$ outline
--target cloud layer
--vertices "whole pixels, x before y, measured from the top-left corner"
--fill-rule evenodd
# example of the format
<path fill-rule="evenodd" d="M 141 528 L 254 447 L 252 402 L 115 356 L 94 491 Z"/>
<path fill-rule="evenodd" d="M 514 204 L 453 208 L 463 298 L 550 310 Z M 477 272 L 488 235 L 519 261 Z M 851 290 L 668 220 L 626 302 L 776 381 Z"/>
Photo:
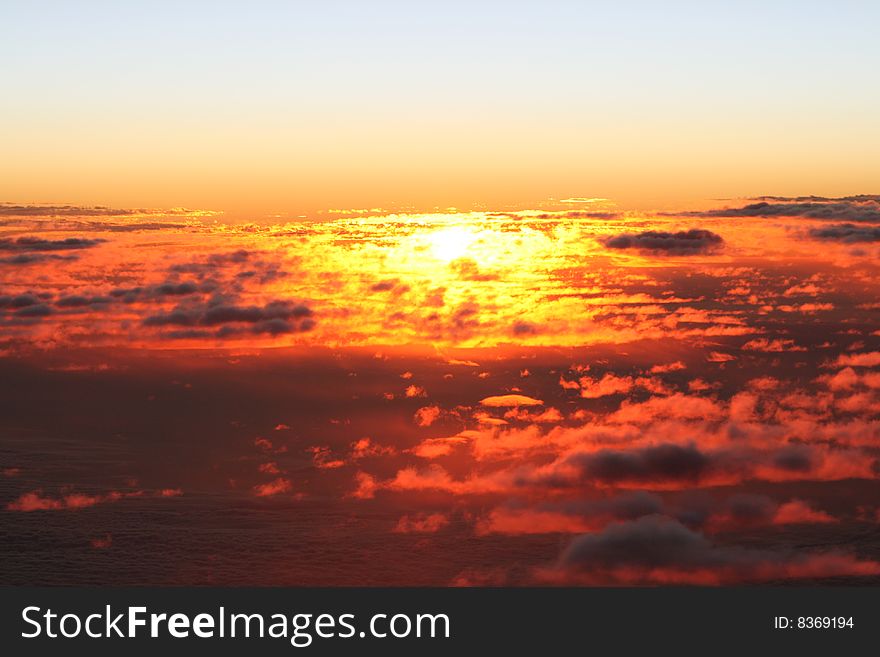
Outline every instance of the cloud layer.
<path fill-rule="evenodd" d="M 192 213 L 4 207 L 0 231 L 0 377 L 13 382 L 0 401 L 0 429 L 4 436 L 0 507 L 6 531 L 0 569 L 5 583 L 101 582 L 113 571 L 130 583 L 497 584 L 729 584 L 790 581 L 866 583 L 878 582 L 876 481 L 880 473 L 880 282 L 880 247 L 872 219 L 877 197 L 765 198 L 743 207 L 668 215 L 550 211 L 371 217 L 269 226 L 200 221 Z M 29 548 L 35 538 L 60 547 L 58 560 L 46 560 Z M 134 559 L 145 551 L 168 556 L 168 566 Z"/>

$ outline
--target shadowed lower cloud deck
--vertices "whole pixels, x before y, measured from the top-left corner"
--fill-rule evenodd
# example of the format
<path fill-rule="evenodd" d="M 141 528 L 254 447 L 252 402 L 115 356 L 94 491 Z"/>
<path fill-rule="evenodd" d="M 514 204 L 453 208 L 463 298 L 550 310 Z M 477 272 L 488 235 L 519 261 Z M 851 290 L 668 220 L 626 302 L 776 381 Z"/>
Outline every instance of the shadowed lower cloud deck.
<path fill-rule="evenodd" d="M 663 214 L 574 211 L 381 216 L 276 226 L 224 224 L 202 214 L 0 205 L 0 378 L 9 384 L 0 402 L 1 581 L 19 584 L 592 584 L 805 582 L 877 583 L 880 572 L 878 468 L 880 393 L 877 197 L 754 200 L 719 209 Z"/>

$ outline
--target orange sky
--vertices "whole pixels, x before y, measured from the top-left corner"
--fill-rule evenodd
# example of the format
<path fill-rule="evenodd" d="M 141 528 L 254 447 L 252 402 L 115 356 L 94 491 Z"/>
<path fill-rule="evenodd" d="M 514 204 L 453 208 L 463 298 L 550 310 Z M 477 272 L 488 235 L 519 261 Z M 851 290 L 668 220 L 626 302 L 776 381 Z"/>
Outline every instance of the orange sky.
<path fill-rule="evenodd" d="M 869 189 L 880 176 L 875 154 L 880 146 L 873 122 L 860 133 L 858 121 L 844 132 L 815 131 L 810 123 L 758 116 L 741 118 L 735 123 L 710 117 L 695 124 L 692 118 L 560 116 L 532 118 L 478 115 L 450 117 L 352 119 L 340 126 L 324 117 L 290 119 L 277 125 L 208 116 L 194 124 L 141 123 L 120 117 L 58 117 L 47 126 L 30 119 L 4 135 L 5 156 L 0 164 L 0 197 L 10 202 L 48 202 L 156 208 L 183 207 L 222 210 L 230 219 L 267 221 L 276 216 L 290 219 L 336 208 L 355 209 L 527 209 L 568 197 L 605 197 L 628 209 L 671 209 L 715 199 L 768 193 L 846 195 Z"/>
<path fill-rule="evenodd" d="M 673 9 L 635 1 L 609 7 L 580 3 L 472 3 L 454 7 L 381 2 L 367 10 L 346 2 L 310 7 L 263 1 L 244 14 L 225 4 L 200 12 L 198 4 L 139 7 L 85 3 L 75 10 L 60 3 L 47 13 L 25 3 L 11 3 L 0 10 L 0 22 L 13 28 L 0 47 L 0 56 L 14 63 L 0 72 L 5 101 L 0 109 L 0 201 L 157 208 L 186 207 L 224 211 L 231 221 L 312 216 L 332 208 L 439 209 L 528 209 L 571 196 L 613 198 L 623 209 L 676 209 L 711 199 L 769 194 L 842 196 L 866 191 L 880 178 L 879 94 L 869 80 L 880 62 L 870 26 L 877 23 L 876 8 L 869 3 L 760 4 L 761 21 L 742 9 L 692 2 Z"/>

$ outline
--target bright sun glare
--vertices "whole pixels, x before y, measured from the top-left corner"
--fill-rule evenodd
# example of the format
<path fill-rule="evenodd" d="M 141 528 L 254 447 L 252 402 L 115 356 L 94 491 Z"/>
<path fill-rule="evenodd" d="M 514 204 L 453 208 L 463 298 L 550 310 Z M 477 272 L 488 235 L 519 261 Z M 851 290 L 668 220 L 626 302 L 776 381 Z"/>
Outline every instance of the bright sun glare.
<path fill-rule="evenodd" d="M 427 236 L 430 253 L 437 259 L 449 262 L 463 256 L 476 237 L 474 233 L 462 227 L 452 227 L 436 231 Z"/>

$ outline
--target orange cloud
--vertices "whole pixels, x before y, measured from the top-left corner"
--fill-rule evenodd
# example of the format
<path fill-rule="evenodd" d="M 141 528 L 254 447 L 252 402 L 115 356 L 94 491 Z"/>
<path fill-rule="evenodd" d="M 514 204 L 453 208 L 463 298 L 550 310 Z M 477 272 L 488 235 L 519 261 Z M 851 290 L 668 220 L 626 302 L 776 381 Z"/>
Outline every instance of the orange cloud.
<path fill-rule="evenodd" d="M 845 354 L 838 357 L 835 364 L 840 367 L 875 367 L 880 366 L 880 351 L 855 354 Z"/>
<path fill-rule="evenodd" d="M 136 498 L 148 495 L 155 497 L 175 497 L 182 494 L 178 489 L 161 489 L 147 493 L 141 490 L 125 492 L 113 491 L 106 493 L 93 495 L 81 493 L 71 493 L 54 498 L 43 496 L 42 491 L 37 490 L 25 493 L 6 505 L 6 509 L 10 511 L 32 512 L 37 511 L 77 510 L 91 507 L 101 504 L 113 502 L 129 498 Z"/>
<path fill-rule="evenodd" d="M 409 385 L 405 390 L 405 396 L 409 398 L 423 397 L 427 397 L 427 393 L 425 389 L 419 386 L 413 385 Z"/>
<path fill-rule="evenodd" d="M 417 425 L 423 427 L 431 426 L 440 416 L 442 410 L 437 406 L 427 406 L 418 409 L 414 415 L 414 419 Z"/>
<path fill-rule="evenodd" d="M 812 509 L 808 504 L 801 500 L 794 500 L 780 506 L 773 519 L 773 524 L 823 523 L 836 522 L 835 518 L 824 512 Z"/>
<path fill-rule="evenodd" d="M 253 487 L 254 494 L 259 497 L 267 497 L 289 492 L 292 490 L 292 485 L 289 479 L 281 477 L 267 483 L 259 484 Z"/>
<path fill-rule="evenodd" d="M 683 419 L 704 420 L 719 419 L 724 416 L 724 410 L 721 405 L 711 399 L 678 393 L 665 397 L 651 397 L 647 401 L 639 403 L 624 401 L 618 411 L 609 416 L 609 422 L 624 422 L 643 423 L 650 422 L 660 419 Z"/>
<path fill-rule="evenodd" d="M 544 401 L 523 395 L 515 394 L 509 394 L 507 395 L 492 396 L 484 398 L 480 402 L 481 405 L 492 407 L 535 406 L 544 404 Z"/>

